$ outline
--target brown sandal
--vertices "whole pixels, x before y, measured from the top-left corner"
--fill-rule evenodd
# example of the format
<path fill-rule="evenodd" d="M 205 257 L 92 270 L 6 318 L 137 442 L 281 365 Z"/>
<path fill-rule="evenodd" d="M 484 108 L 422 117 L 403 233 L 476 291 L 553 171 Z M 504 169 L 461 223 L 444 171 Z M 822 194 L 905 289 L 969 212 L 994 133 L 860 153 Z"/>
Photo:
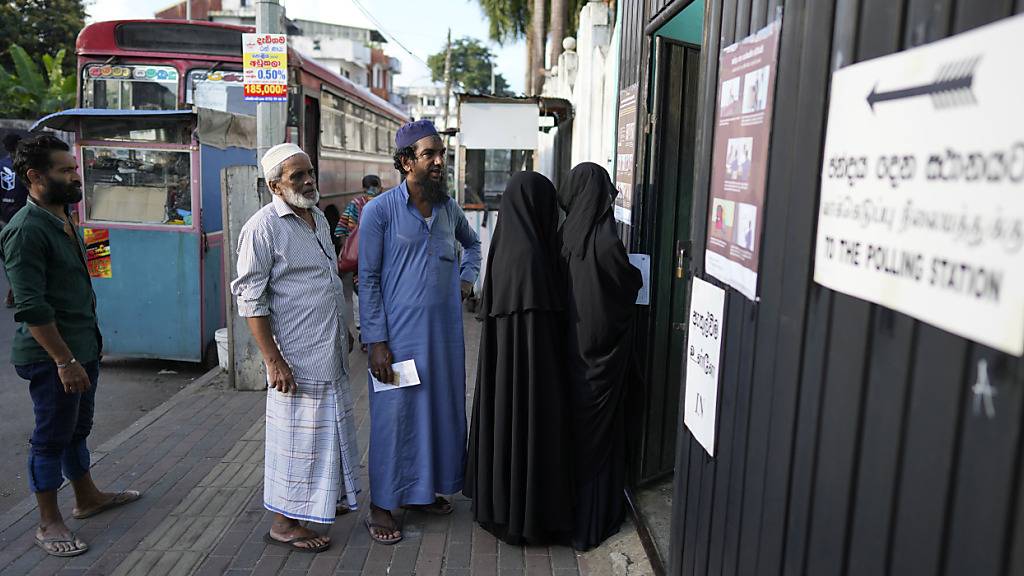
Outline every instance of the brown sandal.
<path fill-rule="evenodd" d="M 319 553 L 325 551 L 330 548 L 330 542 L 317 546 L 301 546 L 298 544 L 306 543 L 321 537 L 320 535 L 305 536 L 297 537 L 284 541 L 276 539 L 269 532 L 264 535 L 264 540 L 267 544 L 286 547 L 296 552 L 311 553 Z"/>
<path fill-rule="evenodd" d="M 364 523 L 368 530 L 370 537 L 376 542 L 383 545 L 393 545 L 403 540 L 404 536 L 401 535 L 393 539 L 388 539 L 382 536 L 375 534 L 374 530 L 386 532 L 392 532 L 401 531 L 397 528 L 391 528 L 370 522 L 369 517 L 364 517 Z"/>
<path fill-rule="evenodd" d="M 425 505 L 405 505 L 401 507 L 405 509 L 429 514 L 442 516 L 449 515 L 454 511 L 454 507 L 451 502 L 442 497 L 438 496 L 433 503 Z"/>

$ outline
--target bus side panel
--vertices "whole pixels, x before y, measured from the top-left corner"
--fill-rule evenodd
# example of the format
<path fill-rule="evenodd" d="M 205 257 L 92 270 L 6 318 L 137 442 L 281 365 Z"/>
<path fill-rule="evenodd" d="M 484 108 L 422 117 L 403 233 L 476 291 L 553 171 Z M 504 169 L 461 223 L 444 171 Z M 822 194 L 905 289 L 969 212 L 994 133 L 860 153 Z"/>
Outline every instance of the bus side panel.
<path fill-rule="evenodd" d="M 223 225 L 221 179 L 221 170 L 231 166 L 256 164 L 256 151 L 251 149 L 235 148 L 220 149 L 210 146 L 200 145 L 202 205 L 202 227 L 207 239 L 203 251 L 203 311 L 202 342 L 204 351 L 214 340 L 215 331 L 226 326 L 226 310 L 225 301 L 227 277 L 223 263 Z"/>
<path fill-rule="evenodd" d="M 229 166 L 244 165 L 256 165 L 256 151 L 251 149 L 235 148 L 229 148 L 222 150 L 211 146 L 201 145 L 200 150 L 202 202 L 202 230 L 208 234 L 221 231 L 223 226 L 221 182 L 221 171 Z"/>
<path fill-rule="evenodd" d="M 93 284 L 97 299 L 97 310 L 106 355 L 140 358 L 155 358 L 196 362 L 201 359 L 202 347 L 200 328 L 200 283 L 199 272 L 200 236 L 187 232 L 110 228 L 111 278 L 93 278 Z"/>

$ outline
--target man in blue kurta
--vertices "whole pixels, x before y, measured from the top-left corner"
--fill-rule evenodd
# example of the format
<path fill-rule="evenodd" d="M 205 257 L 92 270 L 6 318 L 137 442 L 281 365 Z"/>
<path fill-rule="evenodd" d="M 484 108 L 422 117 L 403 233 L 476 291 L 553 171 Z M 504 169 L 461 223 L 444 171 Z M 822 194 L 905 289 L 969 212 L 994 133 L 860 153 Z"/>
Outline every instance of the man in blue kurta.
<path fill-rule="evenodd" d="M 439 515 L 452 512 L 451 502 L 437 495 L 457 493 L 463 486 L 466 438 L 464 345 L 461 300 L 470 294 L 481 264 L 480 243 L 460 207 L 447 194 L 444 145 L 431 122 L 419 121 L 403 126 L 396 135 L 395 167 L 404 175 L 404 182 L 367 203 L 360 218 L 359 289 L 362 341 L 369 346 L 370 373 L 382 383 L 393 382 L 392 363 L 414 359 L 421 385 L 377 391 L 370 385 L 371 434 L 369 451 L 371 512 L 366 522 L 372 538 L 383 544 L 394 544 L 403 538 L 391 513 L 401 507 Z M 461 262 L 457 244 L 463 247 Z"/>

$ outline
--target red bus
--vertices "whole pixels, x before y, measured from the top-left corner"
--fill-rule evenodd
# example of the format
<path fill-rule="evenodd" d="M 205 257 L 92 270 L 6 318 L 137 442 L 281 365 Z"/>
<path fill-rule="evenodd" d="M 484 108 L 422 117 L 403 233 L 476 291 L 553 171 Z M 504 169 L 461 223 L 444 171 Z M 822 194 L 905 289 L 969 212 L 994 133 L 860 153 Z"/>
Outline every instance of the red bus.
<path fill-rule="evenodd" d="M 242 94 L 242 33 L 254 32 L 254 28 L 198 21 L 156 20 L 99 21 L 84 28 L 77 39 L 79 107 L 130 110 L 163 110 L 188 109 L 193 106 L 254 115 L 256 103 L 244 101 Z M 409 119 L 404 112 L 367 90 L 294 50 L 288 50 L 289 100 L 287 107 L 287 140 L 299 144 L 310 156 L 318 171 L 322 209 L 332 204 L 342 211 L 351 196 L 360 191 L 362 177 L 368 174 L 380 175 L 384 189 L 399 184 L 392 158 L 395 131 Z"/>

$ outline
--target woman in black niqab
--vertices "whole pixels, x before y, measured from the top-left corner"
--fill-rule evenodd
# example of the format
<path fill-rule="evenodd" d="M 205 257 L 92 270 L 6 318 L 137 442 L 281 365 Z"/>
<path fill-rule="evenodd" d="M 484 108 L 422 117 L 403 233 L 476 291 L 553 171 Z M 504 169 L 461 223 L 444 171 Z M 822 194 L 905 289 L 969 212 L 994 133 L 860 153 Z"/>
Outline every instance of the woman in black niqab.
<path fill-rule="evenodd" d="M 625 393 L 633 360 L 634 304 L 643 280 L 640 273 L 630 262 L 615 229 L 612 206 L 616 191 L 605 169 L 593 163 L 583 163 L 574 168 L 557 196 L 559 204 L 567 214 L 561 230 L 563 271 L 566 283 L 568 336 L 568 374 L 574 462 L 574 515 L 573 546 L 579 550 L 589 550 L 617 532 L 625 514 Z"/>
<path fill-rule="evenodd" d="M 477 378 L 471 424 L 464 494 L 472 499 L 473 518 L 492 534 L 510 544 L 544 544 L 568 541 L 572 526 L 571 461 L 569 449 L 568 394 L 564 372 L 564 295 L 559 276 L 558 211 L 554 186 L 543 176 L 533 172 L 515 173 L 502 197 L 498 222 L 491 242 L 479 316 L 483 320 Z"/>

